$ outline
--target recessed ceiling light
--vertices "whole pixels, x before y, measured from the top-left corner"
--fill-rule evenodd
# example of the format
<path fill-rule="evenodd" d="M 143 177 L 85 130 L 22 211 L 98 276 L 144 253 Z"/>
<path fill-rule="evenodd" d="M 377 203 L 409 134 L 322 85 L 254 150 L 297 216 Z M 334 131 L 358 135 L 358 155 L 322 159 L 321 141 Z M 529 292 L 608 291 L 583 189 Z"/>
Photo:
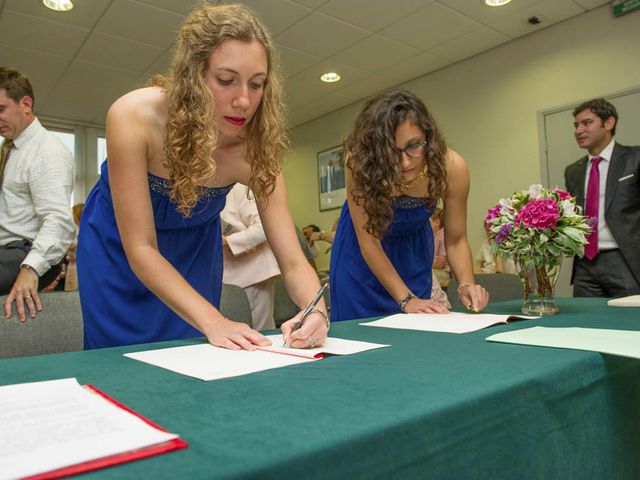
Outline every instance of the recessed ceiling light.
<path fill-rule="evenodd" d="M 71 0 L 43 0 L 43 4 L 50 9 L 60 12 L 66 12 L 71 10 L 74 6 Z"/>
<path fill-rule="evenodd" d="M 341 77 L 338 73 L 334 72 L 327 72 L 320 76 L 321 81 L 328 83 L 333 83 L 338 82 L 341 78 Z"/>
<path fill-rule="evenodd" d="M 503 6 L 511 2 L 511 0 L 484 0 L 485 4 L 492 7 L 496 7 Z"/>

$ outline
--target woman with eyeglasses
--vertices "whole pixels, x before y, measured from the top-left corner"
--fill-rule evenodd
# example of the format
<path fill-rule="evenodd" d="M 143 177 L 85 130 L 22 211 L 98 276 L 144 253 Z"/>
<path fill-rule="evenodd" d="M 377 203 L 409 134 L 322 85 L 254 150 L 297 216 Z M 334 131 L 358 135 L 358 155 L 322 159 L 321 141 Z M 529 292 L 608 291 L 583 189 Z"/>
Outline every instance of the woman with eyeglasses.
<path fill-rule="evenodd" d="M 434 241 L 429 219 L 438 202 L 442 200 L 446 250 L 451 269 L 459 284 L 457 295 L 466 307 L 480 312 L 487 305 L 489 298 L 488 291 L 474 282 L 472 258 L 466 235 L 466 205 L 469 188 L 469 176 L 465 160 L 447 146 L 433 118 L 421 100 L 407 90 L 392 90 L 368 101 L 357 117 L 353 128 L 345 141 L 347 190 L 347 201 L 343 207 L 333 245 L 330 265 L 331 319 L 337 321 L 401 313 L 448 313 L 446 307 L 431 298 Z"/>

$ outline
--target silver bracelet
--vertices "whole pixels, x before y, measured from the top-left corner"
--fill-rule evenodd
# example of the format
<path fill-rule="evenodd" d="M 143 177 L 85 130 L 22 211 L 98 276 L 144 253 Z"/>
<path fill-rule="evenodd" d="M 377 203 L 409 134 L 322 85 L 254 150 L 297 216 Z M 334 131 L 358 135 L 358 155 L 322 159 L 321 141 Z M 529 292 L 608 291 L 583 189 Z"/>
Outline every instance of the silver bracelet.
<path fill-rule="evenodd" d="M 328 317 L 326 313 L 316 307 L 313 307 L 309 312 L 309 313 L 313 312 L 317 312 L 318 313 L 324 317 L 326 323 L 327 331 L 329 331 L 330 327 L 330 322 Z"/>

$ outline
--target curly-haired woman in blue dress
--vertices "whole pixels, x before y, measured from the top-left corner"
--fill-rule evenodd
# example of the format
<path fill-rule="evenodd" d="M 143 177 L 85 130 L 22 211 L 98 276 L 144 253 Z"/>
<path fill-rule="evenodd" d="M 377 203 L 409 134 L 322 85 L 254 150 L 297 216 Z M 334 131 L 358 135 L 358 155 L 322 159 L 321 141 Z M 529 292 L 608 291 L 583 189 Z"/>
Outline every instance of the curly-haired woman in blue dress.
<path fill-rule="evenodd" d="M 403 90 L 393 90 L 369 100 L 357 117 L 352 131 L 345 142 L 347 185 L 347 201 L 344 205 L 332 248 L 330 268 L 331 304 L 332 321 L 371 317 L 401 312 L 412 313 L 447 313 L 446 307 L 431 298 L 433 247 L 433 235 L 429 218 L 439 201 L 444 203 L 443 220 L 447 255 L 451 269 L 459 283 L 458 295 L 464 305 L 479 312 L 487 305 L 489 296 L 486 290 L 474 282 L 472 258 L 466 236 L 466 205 L 469 188 L 469 177 L 465 159 L 447 146 L 434 120 L 422 101 L 413 94 Z"/>
<path fill-rule="evenodd" d="M 319 290 L 319 280 L 299 249 L 288 206 L 280 162 L 287 145 L 280 86 L 271 37 L 254 14 L 247 7 L 203 4 L 187 18 L 181 30 L 169 76 L 157 80 L 153 86 L 136 90 L 121 97 L 109 109 L 106 123 L 108 156 L 101 178 L 86 202 L 78 245 L 78 269 L 85 330 L 85 348 L 94 348 L 193 337 L 205 335 L 211 344 L 233 349 L 253 349 L 270 341 L 246 325 L 226 319 L 218 310 L 222 279 L 222 243 L 220 216 L 228 190 L 237 182 L 250 186 L 256 195 L 259 212 L 269 242 L 275 254 L 290 297 L 303 308 Z M 310 347 L 322 344 L 327 335 L 326 311 L 322 300 L 300 329 L 291 334 L 294 318 L 281 327 L 289 346 Z"/>

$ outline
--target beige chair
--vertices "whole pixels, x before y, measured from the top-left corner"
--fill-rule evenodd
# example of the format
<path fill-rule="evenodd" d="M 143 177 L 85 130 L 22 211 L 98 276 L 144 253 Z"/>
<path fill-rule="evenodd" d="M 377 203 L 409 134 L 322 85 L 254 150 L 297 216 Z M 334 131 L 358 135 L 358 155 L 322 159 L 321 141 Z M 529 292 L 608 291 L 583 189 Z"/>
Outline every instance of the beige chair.
<path fill-rule="evenodd" d="M 225 317 L 235 321 L 243 322 L 253 327 L 251 311 L 250 305 L 246 293 L 243 288 L 235 285 L 223 284 L 222 288 L 220 310 Z"/>
<path fill-rule="evenodd" d="M 0 318 L 0 358 L 5 358 L 34 355 L 83 350 L 83 324 L 78 291 L 73 292 L 63 292 L 41 293 L 40 298 L 44 308 L 33 320 L 29 317 L 24 323 L 18 320 L 14 304 L 13 315 L 10 319 Z M 6 296 L 1 296 L 0 305 L 4 306 Z"/>

